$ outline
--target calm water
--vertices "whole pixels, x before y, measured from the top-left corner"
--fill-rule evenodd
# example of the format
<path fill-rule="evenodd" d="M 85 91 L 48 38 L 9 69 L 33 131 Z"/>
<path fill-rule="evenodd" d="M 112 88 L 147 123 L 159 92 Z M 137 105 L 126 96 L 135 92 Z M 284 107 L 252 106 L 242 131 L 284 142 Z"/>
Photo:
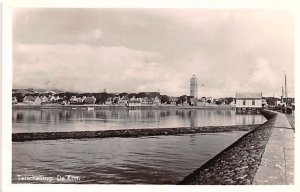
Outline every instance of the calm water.
<path fill-rule="evenodd" d="M 223 133 L 199 134 L 129 138 L 115 138 L 74 140 L 36 141 L 13 143 L 12 148 L 12 177 L 13 183 L 24 183 L 18 180 L 18 176 L 37 176 L 42 175 L 53 178 L 52 183 L 79 183 L 126 184 L 174 184 L 178 182 L 246 133 L 242 131 Z M 136 110 L 132 111 L 120 110 L 101 110 L 97 111 L 71 110 L 13 110 L 12 119 L 14 132 L 72 131 L 141 128 L 207 126 L 253 124 L 259 124 L 266 121 L 262 115 L 246 115 L 238 114 L 233 110 Z M 60 178 L 67 175 L 75 175 L 76 181 L 57 181 L 58 174 Z M 25 183 L 48 183 L 47 181 L 25 181 Z"/>
<path fill-rule="evenodd" d="M 25 183 L 17 180 L 17 175 L 43 175 L 49 177 L 57 178 L 57 175 L 63 176 L 70 174 L 80 178 L 80 181 L 66 182 L 64 183 L 73 183 L 130 184 L 174 184 L 180 181 L 185 177 L 243 135 L 246 132 L 238 131 L 239 132 L 211 134 L 199 134 L 175 136 L 164 136 L 133 138 L 114 138 L 98 139 L 76 140 L 38 141 L 19 143 L 13 143 L 12 147 L 13 151 L 12 156 L 13 162 L 12 177 L 13 183 Z M 34 182 L 29 180 L 29 183 L 49 183 L 44 181 Z M 51 183 L 63 183 L 56 180 Z"/>
<path fill-rule="evenodd" d="M 236 114 L 235 110 L 165 110 L 99 110 L 95 111 L 79 110 L 14 110 L 12 112 L 12 130 L 14 133 L 21 132 L 40 132 L 79 131 L 86 131 L 123 129 L 146 128 L 159 128 L 184 127 L 230 125 L 257 124 L 265 123 L 266 119 L 263 116 L 251 114 Z"/>

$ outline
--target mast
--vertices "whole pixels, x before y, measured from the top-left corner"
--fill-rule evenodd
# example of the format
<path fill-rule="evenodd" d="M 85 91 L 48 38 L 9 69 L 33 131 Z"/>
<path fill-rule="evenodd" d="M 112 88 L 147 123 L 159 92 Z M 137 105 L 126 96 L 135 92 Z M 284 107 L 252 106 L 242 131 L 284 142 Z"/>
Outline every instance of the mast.
<path fill-rule="evenodd" d="M 285 97 L 287 98 L 288 97 L 287 92 L 287 86 L 286 73 L 285 76 Z"/>
<path fill-rule="evenodd" d="M 285 92 L 286 104 L 288 103 L 288 99 L 287 90 L 287 86 L 286 73 L 285 75 Z"/>
<path fill-rule="evenodd" d="M 281 99 L 281 103 L 283 103 L 284 94 L 284 90 L 282 85 L 282 92 Z"/>

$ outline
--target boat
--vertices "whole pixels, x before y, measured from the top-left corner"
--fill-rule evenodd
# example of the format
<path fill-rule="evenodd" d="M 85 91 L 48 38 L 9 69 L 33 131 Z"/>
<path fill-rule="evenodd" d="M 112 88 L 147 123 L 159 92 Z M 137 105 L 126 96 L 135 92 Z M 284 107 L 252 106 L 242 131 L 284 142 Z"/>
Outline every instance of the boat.
<path fill-rule="evenodd" d="M 87 107 L 87 110 L 90 111 L 94 111 L 94 107 Z"/>
<path fill-rule="evenodd" d="M 41 107 L 41 109 L 61 109 L 61 107 Z"/>
<path fill-rule="evenodd" d="M 44 105 L 46 106 L 42 106 L 41 109 L 60 109 L 63 107 L 59 105 Z"/>

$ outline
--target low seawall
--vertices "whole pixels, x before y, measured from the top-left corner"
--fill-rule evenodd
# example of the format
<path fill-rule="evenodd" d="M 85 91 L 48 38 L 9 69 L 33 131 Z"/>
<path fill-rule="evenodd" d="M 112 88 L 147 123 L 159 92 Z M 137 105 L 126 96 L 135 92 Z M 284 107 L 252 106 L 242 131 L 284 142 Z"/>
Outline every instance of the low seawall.
<path fill-rule="evenodd" d="M 139 137 L 146 136 L 169 135 L 187 134 L 202 133 L 212 133 L 219 132 L 242 131 L 249 131 L 255 129 L 258 125 L 238 125 L 234 126 L 216 126 L 196 127 L 190 128 L 192 127 L 168 128 L 164 128 L 142 129 L 138 129 L 116 130 L 92 131 L 86 131 L 64 132 L 44 132 L 22 133 L 12 133 L 12 142 L 20 142 L 38 140 L 45 140 L 68 139 L 75 139 L 96 138 L 119 137 Z"/>
<path fill-rule="evenodd" d="M 200 185 L 239 185 L 252 184 L 257 170 L 259 166 L 267 143 L 271 135 L 277 115 L 278 114 L 268 111 L 262 110 L 261 112 L 268 120 L 268 121 L 246 134 L 238 140 L 228 147 L 221 152 L 192 173 L 186 177 L 178 184 L 185 185 L 189 185 L 193 184 Z"/>

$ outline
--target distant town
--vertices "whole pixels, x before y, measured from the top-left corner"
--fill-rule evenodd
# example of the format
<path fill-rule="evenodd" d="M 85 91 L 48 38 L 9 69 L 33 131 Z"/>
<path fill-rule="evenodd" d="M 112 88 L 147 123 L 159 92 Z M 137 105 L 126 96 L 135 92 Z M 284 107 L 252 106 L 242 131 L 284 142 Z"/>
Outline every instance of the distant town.
<path fill-rule="evenodd" d="M 160 92 L 149 92 L 129 93 L 125 92 L 119 93 L 109 93 L 104 91 L 99 93 L 85 93 L 65 92 L 49 90 L 43 90 L 43 91 L 30 88 L 28 89 L 13 89 L 12 94 L 12 104 L 27 105 L 42 105 L 49 104 L 72 105 L 95 104 L 113 106 L 136 106 L 159 105 L 187 105 L 191 106 L 196 105 L 214 105 L 230 105 L 234 101 L 233 97 L 218 98 L 208 97 L 195 98 L 194 96 L 183 95 L 177 97 L 165 95 L 160 94 Z"/>
<path fill-rule="evenodd" d="M 66 92 L 58 90 L 34 89 L 35 88 L 21 89 L 12 89 L 12 104 L 15 105 L 90 105 L 115 106 L 137 107 L 140 106 L 197 106 L 201 107 L 210 106 L 233 106 L 242 108 L 243 107 L 253 107 L 257 108 L 269 106 L 278 106 L 285 105 L 294 106 L 295 99 L 282 96 L 281 98 L 273 97 L 263 97 L 262 93 L 236 93 L 236 97 L 224 97 L 220 98 L 208 97 L 198 97 L 197 83 L 197 79 L 195 75 L 193 75 L 190 80 L 190 95 L 183 95 L 175 97 L 174 96 L 162 95 L 159 91 L 155 92 L 147 92 L 129 93 L 125 92 L 119 93 L 108 93 L 105 89 L 101 92 L 97 93 L 86 93 Z"/>

